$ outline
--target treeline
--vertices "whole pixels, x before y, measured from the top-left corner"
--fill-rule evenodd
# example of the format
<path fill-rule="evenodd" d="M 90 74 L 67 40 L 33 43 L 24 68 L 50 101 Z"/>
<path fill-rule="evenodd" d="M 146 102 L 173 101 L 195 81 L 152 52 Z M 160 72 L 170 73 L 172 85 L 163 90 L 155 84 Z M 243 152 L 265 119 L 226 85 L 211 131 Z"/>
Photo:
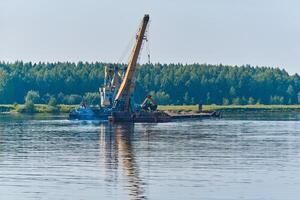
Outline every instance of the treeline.
<path fill-rule="evenodd" d="M 194 64 L 190 65 L 174 64 L 146 64 L 138 67 L 136 88 L 134 98 L 136 103 L 141 103 L 147 94 L 152 94 L 160 104 L 175 104 L 175 105 L 200 103 L 207 104 L 221 104 L 225 105 L 234 104 L 238 105 L 249 104 L 296 104 L 300 103 L 300 77 L 296 74 L 291 76 L 284 70 L 276 68 L 244 66 L 237 67 L 220 65 Z M 71 63 L 67 62 L 63 63 L 25 63 L 21 62 L 9 63 L 2 62 L 0 65 L 0 104 L 24 103 L 28 91 L 35 91 L 38 97 L 35 103 L 48 103 L 50 99 L 54 100 L 60 104 L 77 104 L 81 102 L 82 98 L 88 99 L 91 104 L 96 104 L 99 100 L 98 89 L 103 83 L 105 65 L 117 65 L 97 62 L 95 63 Z M 126 66 L 118 64 L 121 69 Z"/>

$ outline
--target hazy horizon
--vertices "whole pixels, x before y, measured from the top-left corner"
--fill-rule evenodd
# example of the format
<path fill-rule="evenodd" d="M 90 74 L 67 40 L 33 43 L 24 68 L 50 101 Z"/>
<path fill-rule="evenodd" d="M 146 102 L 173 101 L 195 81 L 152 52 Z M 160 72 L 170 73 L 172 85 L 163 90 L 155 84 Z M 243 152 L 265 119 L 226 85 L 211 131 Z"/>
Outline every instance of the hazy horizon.
<path fill-rule="evenodd" d="M 290 73 L 300 72 L 298 68 L 299 63 L 297 58 L 300 47 L 299 43 L 300 29 L 298 25 L 300 21 L 300 14 L 297 9 L 300 3 L 294 0 L 288 0 L 284 2 L 277 0 L 246 0 L 242 1 L 234 0 L 222 1 L 218 0 L 202 1 L 191 0 L 183 1 L 174 0 L 156 1 L 149 2 L 145 1 L 131 0 L 126 2 L 113 0 L 79 0 L 75 1 L 67 0 L 63 1 L 53 0 L 1 0 L 0 5 L 0 22 L 2 29 L 0 33 L 0 60 L 10 62 L 18 60 L 37 62 L 52 62 L 63 61 L 76 62 L 81 61 L 96 62 L 118 62 L 128 43 L 133 38 L 143 14 L 150 14 L 151 21 L 150 28 L 150 39 L 151 61 L 155 63 L 200 63 L 234 65 L 244 65 L 276 67 L 283 68 Z M 146 60 L 144 50 L 142 62 Z"/>

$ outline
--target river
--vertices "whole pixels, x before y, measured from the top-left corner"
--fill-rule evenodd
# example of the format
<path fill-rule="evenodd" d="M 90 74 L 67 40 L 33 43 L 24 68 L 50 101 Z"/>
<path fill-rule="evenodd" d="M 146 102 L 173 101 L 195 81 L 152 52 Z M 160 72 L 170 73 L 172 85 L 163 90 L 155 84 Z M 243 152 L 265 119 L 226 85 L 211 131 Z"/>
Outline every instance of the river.
<path fill-rule="evenodd" d="M 180 199 L 197 200 L 201 199 L 210 200 L 298 200 L 300 195 L 300 115 L 296 113 L 291 114 L 277 113 L 257 113 L 250 115 L 245 113 L 237 115 L 227 116 L 221 119 L 191 120 L 157 124 L 120 124 L 112 125 L 106 122 L 92 121 L 70 121 L 60 116 L 20 116 L 0 115 L 0 199 L 7 200 L 60 199 L 68 200 L 81 199 L 85 200 L 108 199 L 134 199 L 167 200 Z"/>

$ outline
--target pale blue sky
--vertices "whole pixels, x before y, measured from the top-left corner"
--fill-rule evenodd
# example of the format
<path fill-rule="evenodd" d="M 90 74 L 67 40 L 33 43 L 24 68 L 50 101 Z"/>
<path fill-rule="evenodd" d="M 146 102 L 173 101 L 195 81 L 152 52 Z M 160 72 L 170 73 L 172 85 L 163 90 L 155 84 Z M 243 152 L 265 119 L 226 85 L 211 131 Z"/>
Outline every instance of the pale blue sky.
<path fill-rule="evenodd" d="M 0 0 L 0 60 L 9 61 L 21 60 L 28 61 L 94 61 L 117 62 L 121 56 L 128 43 L 133 36 L 142 17 L 145 13 L 149 13 L 151 18 L 150 33 L 150 47 L 153 62 L 168 63 L 172 62 L 193 63 L 209 63 L 214 64 L 218 63 L 239 65 L 244 64 L 285 68 L 290 73 L 300 72 L 300 59 L 299 55 L 300 49 L 300 0 L 294 0 L 160 0 Z"/>

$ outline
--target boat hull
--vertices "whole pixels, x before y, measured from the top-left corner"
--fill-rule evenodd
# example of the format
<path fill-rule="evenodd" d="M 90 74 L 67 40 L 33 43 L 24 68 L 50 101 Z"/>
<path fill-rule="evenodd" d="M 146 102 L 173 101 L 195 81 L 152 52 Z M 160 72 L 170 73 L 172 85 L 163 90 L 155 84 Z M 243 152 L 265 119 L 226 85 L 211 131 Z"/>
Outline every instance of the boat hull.
<path fill-rule="evenodd" d="M 107 109 L 100 109 L 84 108 L 81 108 L 73 110 L 69 113 L 69 119 L 86 120 L 108 120 L 108 117 L 111 116 L 111 111 Z"/>

